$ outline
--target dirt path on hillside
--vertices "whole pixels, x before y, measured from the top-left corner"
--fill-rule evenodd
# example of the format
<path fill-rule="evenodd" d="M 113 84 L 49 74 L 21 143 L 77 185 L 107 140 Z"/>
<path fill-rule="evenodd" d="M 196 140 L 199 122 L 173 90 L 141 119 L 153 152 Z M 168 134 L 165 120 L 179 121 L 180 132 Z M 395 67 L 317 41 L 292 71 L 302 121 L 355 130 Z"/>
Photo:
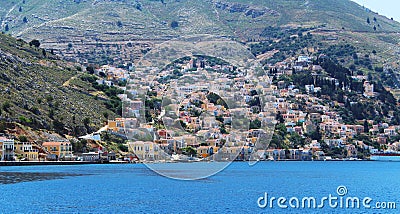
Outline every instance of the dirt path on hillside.
<path fill-rule="evenodd" d="M 62 86 L 67 87 L 69 86 L 71 81 L 75 79 L 80 75 L 78 74 L 72 77 L 68 80 L 65 82 L 64 82 Z"/>

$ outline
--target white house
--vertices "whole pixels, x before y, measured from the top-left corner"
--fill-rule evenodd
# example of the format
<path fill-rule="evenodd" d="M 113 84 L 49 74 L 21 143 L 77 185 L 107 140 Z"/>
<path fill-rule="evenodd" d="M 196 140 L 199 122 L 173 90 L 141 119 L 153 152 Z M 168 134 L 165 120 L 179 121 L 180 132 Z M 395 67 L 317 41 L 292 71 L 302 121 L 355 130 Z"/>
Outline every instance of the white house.
<path fill-rule="evenodd" d="M 7 161 L 14 160 L 14 141 L 13 139 L 9 139 L 4 137 L 0 137 L 0 146 L 1 152 L 0 150 L 1 155 L 1 159 L 2 161 L 7 160 Z"/>

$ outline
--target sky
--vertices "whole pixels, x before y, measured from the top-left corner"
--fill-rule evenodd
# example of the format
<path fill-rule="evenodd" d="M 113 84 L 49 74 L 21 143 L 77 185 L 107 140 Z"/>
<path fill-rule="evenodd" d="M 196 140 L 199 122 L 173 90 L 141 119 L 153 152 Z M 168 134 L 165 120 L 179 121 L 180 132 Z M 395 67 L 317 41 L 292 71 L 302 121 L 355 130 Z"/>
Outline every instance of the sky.
<path fill-rule="evenodd" d="M 351 0 L 361 5 L 363 5 L 371 10 L 376 12 L 389 18 L 393 18 L 397 21 L 400 22 L 400 0 Z"/>

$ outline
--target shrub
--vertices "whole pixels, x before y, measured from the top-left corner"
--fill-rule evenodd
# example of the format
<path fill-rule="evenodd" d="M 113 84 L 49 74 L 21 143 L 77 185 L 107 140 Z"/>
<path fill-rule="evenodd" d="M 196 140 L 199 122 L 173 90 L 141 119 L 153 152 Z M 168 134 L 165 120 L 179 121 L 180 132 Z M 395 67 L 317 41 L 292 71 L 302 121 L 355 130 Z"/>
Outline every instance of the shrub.
<path fill-rule="evenodd" d="M 22 142 L 28 142 L 28 140 L 26 136 L 24 135 L 20 135 L 18 138 L 19 141 Z"/>
<path fill-rule="evenodd" d="M 11 106 L 11 104 L 7 101 L 4 103 L 3 103 L 2 107 L 4 111 L 8 112 Z"/>
<path fill-rule="evenodd" d="M 172 21 L 171 24 L 171 28 L 178 28 L 179 27 L 179 23 L 176 21 Z"/>
<path fill-rule="evenodd" d="M 128 147 L 127 146 L 123 144 L 119 144 L 118 146 L 118 150 L 119 149 L 123 152 L 128 152 Z"/>
<path fill-rule="evenodd" d="M 40 40 L 33 39 L 35 40 L 30 41 L 29 44 L 31 46 L 33 46 L 37 48 L 41 45 L 39 41 Z"/>

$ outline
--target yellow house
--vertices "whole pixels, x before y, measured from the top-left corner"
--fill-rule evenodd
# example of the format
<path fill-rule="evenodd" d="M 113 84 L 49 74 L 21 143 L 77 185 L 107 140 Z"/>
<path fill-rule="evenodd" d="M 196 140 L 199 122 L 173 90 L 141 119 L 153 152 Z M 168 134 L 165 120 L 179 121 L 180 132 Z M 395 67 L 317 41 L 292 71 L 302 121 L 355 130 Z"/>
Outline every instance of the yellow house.
<path fill-rule="evenodd" d="M 57 155 L 57 158 L 63 158 L 67 156 L 72 156 L 72 146 L 70 142 L 44 142 L 42 145 L 46 150 L 47 151 L 52 154 Z"/>
<path fill-rule="evenodd" d="M 211 147 L 207 146 L 201 146 L 196 149 L 197 150 L 197 154 L 199 158 L 207 158 L 209 155 L 209 148 Z"/>
<path fill-rule="evenodd" d="M 39 152 L 37 148 L 30 142 L 15 142 L 15 153 L 23 155 L 23 156 L 26 160 L 33 161 L 37 161 Z"/>
<path fill-rule="evenodd" d="M 120 133 L 124 133 L 128 130 L 130 129 L 134 129 L 139 127 L 139 123 L 137 119 L 138 118 L 117 118 L 114 120 L 109 120 L 108 123 L 108 130 L 113 132 Z"/>
<path fill-rule="evenodd" d="M 158 145 L 152 142 L 149 142 L 137 141 L 135 142 L 129 142 L 128 145 L 129 151 L 133 153 L 142 161 L 149 161 L 160 160 L 162 159 L 162 155 L 160 154 L 159 147 Z"/>
<path fill-rule="evenodd" d="M 120 132 L 121 130 L 123 131 L 125 127 L 124 120 L 123 118 L 117 118 L 114 120 L 109 120 L 108 123 L 108 129 L 114 132 Z"/>

